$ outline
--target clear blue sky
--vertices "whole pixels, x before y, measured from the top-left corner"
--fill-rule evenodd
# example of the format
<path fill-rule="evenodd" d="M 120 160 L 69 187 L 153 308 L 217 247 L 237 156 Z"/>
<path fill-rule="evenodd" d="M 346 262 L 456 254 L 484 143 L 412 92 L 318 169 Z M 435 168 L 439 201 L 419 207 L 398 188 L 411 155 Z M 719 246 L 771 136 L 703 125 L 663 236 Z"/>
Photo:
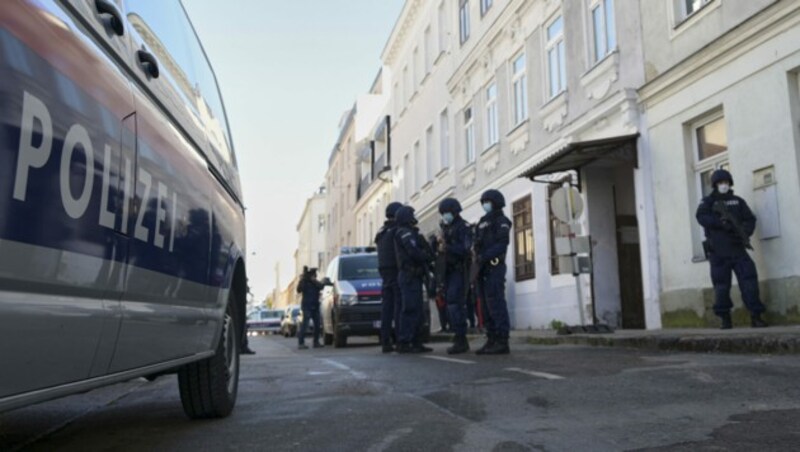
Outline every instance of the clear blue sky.
<path fill-rule="evenodd" d="M 403 5 L 403 0 L 182 0 L 215 69 L 225 101 L 241 172 L 248 222 L 248 275 L 254 295 L 261 301 L 274 286 L 274 265 L 280 260 L 283 286 L 288 282 L 294 269 L 293 254 L 298 242 L 295 229 L 306 200 L 323 181 L 329 155 L 338 134 L 338 122 L 344 111 L 353 105 L 357 96 L 368 90 L 381 65 L 380 54 Z"/>

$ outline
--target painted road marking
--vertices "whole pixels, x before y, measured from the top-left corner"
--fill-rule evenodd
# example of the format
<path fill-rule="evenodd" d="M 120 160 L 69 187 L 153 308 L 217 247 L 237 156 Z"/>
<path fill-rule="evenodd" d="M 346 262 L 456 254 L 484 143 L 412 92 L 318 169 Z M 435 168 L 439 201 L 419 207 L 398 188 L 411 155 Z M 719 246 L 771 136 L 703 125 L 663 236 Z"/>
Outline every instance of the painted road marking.
<path fill-rule="evenodd" d="M 357 371 L 344 364 L 334 360 L 330 359 L 322 359 L 322 361 L 332 366 L 345 371 L 349 372 L 354 378 L 359 379 L 365 379 L 368 377 L 363 372 Z"/>
<path fill-rule="evenodd" d="M 517 368 L 506 368 L 505 370 L 507 371 L 520 373 L 540 378 L 551 380 L 561 380 L 565 378 L 561 376 L 549 373 L 535 371 Z"/>
<path fill-rule="evenodd" d="M 472 361 L 446 357 L 431 355 L 425 355 L 424 358 L 437 360 L 456 363 L 463 364 L 476 364 L 476 362 Z"/>

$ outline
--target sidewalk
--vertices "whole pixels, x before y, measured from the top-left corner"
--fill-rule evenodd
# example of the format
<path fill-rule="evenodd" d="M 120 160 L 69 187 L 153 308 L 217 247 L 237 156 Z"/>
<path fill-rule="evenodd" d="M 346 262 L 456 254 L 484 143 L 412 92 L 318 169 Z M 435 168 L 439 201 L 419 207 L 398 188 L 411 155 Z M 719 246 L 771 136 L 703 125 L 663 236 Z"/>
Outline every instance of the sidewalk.
<path fill-rule="evenodd" d="M 800 354 L 800 325 L 793 326 L 778 326 L 761 329 L 741 327 L 730 330 L 708 329 L 666 329 L 649 331 L 645 330 L 620 330 L 607 334 L 585 334 L 557 335 L 553 330 L 516 330 L 511 333 L 512 342 L 540 345 L 561 345 L 565 344 L 635 348 L 653 350 L 662 350 L 717 353 L 791 354 Z M 432 341 L 449 341 L 452 336 L 448 334 L 434 334 Z M 479 335 L 471 335 L 469 339 L 480 339 Z"/>

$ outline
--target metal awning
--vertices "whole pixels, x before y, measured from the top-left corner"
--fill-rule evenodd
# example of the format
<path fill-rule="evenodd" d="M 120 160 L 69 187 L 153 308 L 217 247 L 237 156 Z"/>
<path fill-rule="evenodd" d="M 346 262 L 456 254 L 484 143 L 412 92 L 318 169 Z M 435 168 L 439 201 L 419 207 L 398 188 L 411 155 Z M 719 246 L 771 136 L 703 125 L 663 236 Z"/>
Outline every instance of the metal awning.
<path fill-rule="evenodd" d="M 615 164 L 619 162 L 629 162 L 638 168 L 636 141 L 640 134 L 635 134 L 581 142 L 570 143 L 544 158 L 518 176 L 533 180 L 539 176 L 576 170 L 596 162 L 601 163 Z"/>

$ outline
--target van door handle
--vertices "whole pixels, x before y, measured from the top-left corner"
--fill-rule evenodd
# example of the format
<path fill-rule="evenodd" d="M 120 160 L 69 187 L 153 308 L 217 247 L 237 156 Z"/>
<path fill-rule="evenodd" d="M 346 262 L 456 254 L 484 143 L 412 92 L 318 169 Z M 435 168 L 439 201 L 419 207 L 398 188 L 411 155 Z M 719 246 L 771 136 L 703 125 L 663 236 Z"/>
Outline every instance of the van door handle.
<path fill-rule="evenodd" d="M 137 57 L 140 64 L 145 71 L 150 77 L 154 78 L 158 78 L 160 73 L 158 63 L 155 57 L 150 53 L 144 50 L 137 50 Z"/>
<path fill-rule="evenodd" d="M 110 27 L 117 36 L 124 36 L 124 26 L 121 13 L 115 5 L 109 0 L 95 0 L 95 7 L 99 15 L 104 16 L 110 16 L 109 23 Z"/>

